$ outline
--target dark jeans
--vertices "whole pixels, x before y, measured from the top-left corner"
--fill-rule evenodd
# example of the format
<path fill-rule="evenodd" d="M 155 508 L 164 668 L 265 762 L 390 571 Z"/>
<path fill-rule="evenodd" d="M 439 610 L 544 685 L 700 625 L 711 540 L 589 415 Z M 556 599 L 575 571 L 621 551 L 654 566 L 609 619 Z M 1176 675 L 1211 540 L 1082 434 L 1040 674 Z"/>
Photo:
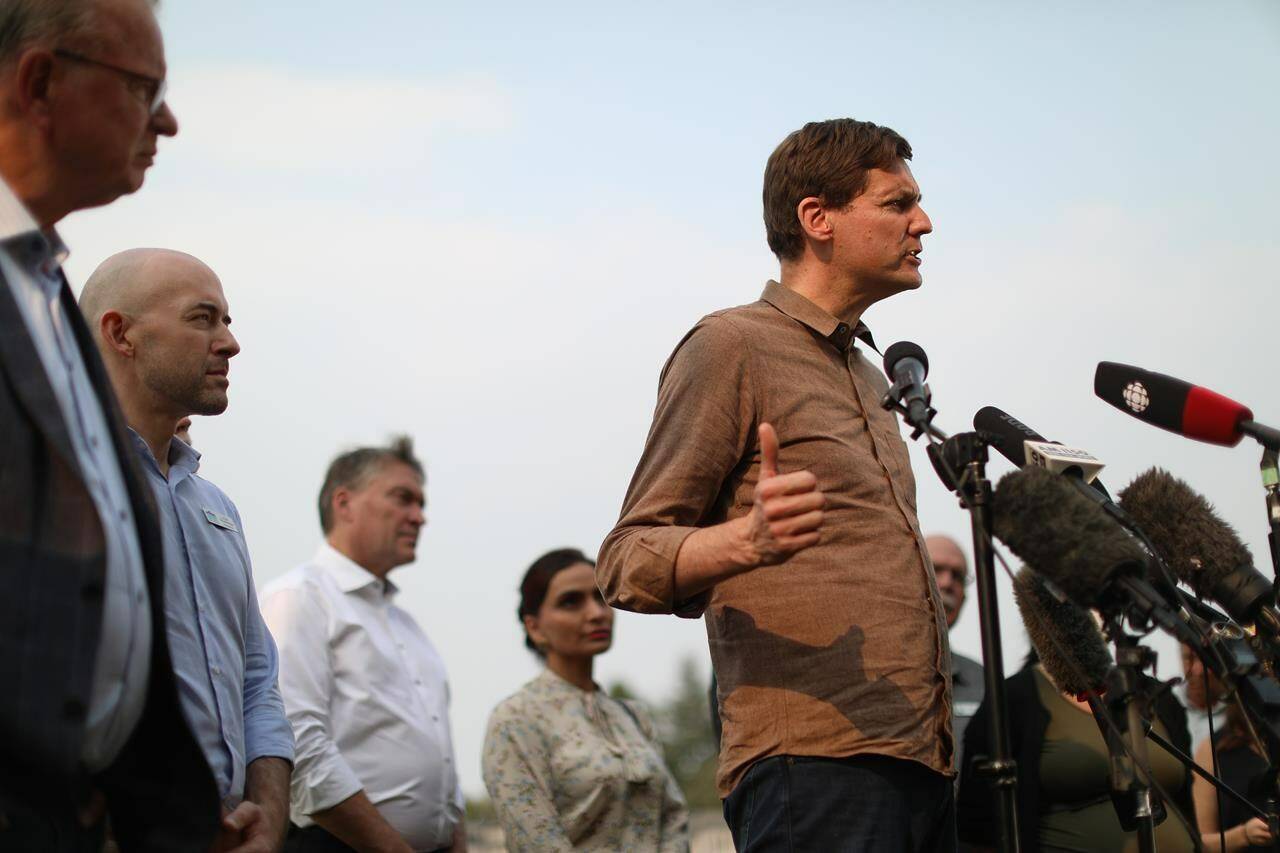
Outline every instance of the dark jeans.
<path fill-rule="evenodd" d="M 724 803 L 724 814 L 739 853 L 763 851 L 794 851 L 820 853 L 953 853 L 957 850 L 953 785 L 948 778 L 915 762 L 875 755 L 846 758 L 775 756 L 756 762 Z"/>

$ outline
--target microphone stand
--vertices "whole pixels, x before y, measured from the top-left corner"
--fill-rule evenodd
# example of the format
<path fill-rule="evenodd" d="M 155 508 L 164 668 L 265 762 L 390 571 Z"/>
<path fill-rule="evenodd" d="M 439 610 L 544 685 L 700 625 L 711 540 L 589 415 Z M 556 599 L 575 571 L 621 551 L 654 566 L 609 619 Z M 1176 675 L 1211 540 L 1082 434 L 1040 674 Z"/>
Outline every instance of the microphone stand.
<path fill-rule="evenodd" d="M 1265 499 L 1269 526 L 1268 541 L 1275 579 L 1273 586 L 1273 599 L 1280 593 L 1280 467 L 1276 448 L 1266 447 L 1263 452 L 1260 467 L 1264 489 L 1266 493 Z"/>
<path fill-rule="evenodd" d="M 1158 796 L 1153 797 L 1151 782 L 1146 773 L 1150 765 L 1147 752 L 1145 720 L 1151 716 L 1147 707 L 1149 699 L 1142 687 L 1142 670 L 1155 665 L 1155 654 L 1121 629 L 1118 621 L 1112 621 L 1109 632 L 1116 645 L 1116 673 L 1119 690 L 1106 701 L 1120 730 L 1127 741 L 1127 748 L 1115 743 L 1113 737 L 1104 737 L 1111 759 L 1110 781 L 1112 798 L 1122 827 L 1129 831 L 1136 830 L 1140 853 L 1155 853 L 1155 826 L 1166 818 L 1167 812 Z"/>
<path fill-rule="evenodd" d="M 1105 704 L 1092 695 L 1089 703 L 1098 721 L 1111 757 L 1112 800 L 1124 830 L 1137 830 L 1140 852 L 1155 851 L 1154 828 L 1166 818 L 1167 810 L 1152 790 L 1154 786 L 1147 773 L 1150 766 L 1145 742 L 1148 738 L 1180 763 L 1268 823 L 1274 837 L 1280 836 L 1280 732 L 1266 714 L 1264 702 L 1254 683 L 1247 676 L 1248 668 L 1241 665 L 1216 631 L 1211 630 L 1202 649 L 1197 651 L 1206 665 L 1227 687 L 1227 698 L 1238 703 L 1249 739 L 1268 757 L 1266 808 L 1259 809 L 1214 774 L 1199 767 L 1196 762 L 1156 732 L 1149 721 L 1154 719 L 1155 697 L 1172 682 L 1143 684 L 1141 671 L 1155 665 L 1155 654 L 1122 629 L 1120 618 L 1113 616 L 1106 620 L 1107 633 L 1116 644 L 1116 689 L 1109 693 Z M 1108 726 L 1103 718 L 1114 721 Z"/>
<path fill-rule="evenodd" d="M 988 733 L 993 753 L 976 765 L 977 772 L 986 779 L 995 791 L 999 849 L 1003 853 L 1020 853 L 1016 805 L 1017 765 L 1011 754 L 1004 669 L 995 580 L 991 509 L 992 487 L 984 469 L 988 458 L 988 445 L 978 432 L 967 432 L 949 436 L 931 424 L 937 411 L 927 404 L 922 417 L 916 418 L 901 401 L 902 389 L 895 384 L 880 402 L 883 408 L 898 412 L 913 429 L 912 440 L 925 433 L 930 437 L 927 452 L 936 472 L 948 488 L 957 494 L 963 507 L 970 511 L 985 685 L 984 703 L 990 711 Z"/>
<path fill-rule="evenodd" d="M 1280 452 L 1280 430 L 1249 419 L 1241 422 L 1238 426 L 1241 433 L 1255 439 L 1264 449 L 1260 466 L 1263 483 L 1266 494 L 1266 502 L 1269 527 L 1269 546 L 1275 577 L 1273 588 L 1273 597 L 1280 593 L 1280 466 L 1276 463 Z"/>
<path fill-rule="evenodd" d="M 986 778 L 996 794 L 996 808 L 999 831 L 999 849 L 1004 853 L 1017 853 L 1019 845 L 1016 805 L 1017 765 L 1011 754 L 1004 669 L 995 578 L 991 512 L 992 486 L 985 473 L 988 446 L 977 432 L 965 432 L 928 446 L 928 454 L 943 483 L 960 497 L 962 505 L 970 511 L 984 670 L 985 692 L 984 702 L 990 712 L 988 734 L 993 753 L 975 766 L 980 775 Z"/>

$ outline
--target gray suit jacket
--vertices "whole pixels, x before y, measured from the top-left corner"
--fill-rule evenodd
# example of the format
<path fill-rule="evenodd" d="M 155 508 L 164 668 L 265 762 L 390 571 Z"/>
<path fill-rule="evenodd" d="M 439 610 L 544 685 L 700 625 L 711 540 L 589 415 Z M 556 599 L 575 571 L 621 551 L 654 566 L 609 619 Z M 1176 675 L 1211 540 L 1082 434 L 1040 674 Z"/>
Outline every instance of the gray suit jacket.
<path fill-rule="evenodd" d="M 165 634 L 162 543 L 152 497 L 139 469 L 101 359 L 65 280 L 60 297 L 93 385 L 102 404 L 130 496 L 149 586 L 154 630 L 148 699 L 140 723 L 112 767 L 90 780 L 80 762 L 96 648 L 101 627 L 106 557 L 103 528 L 84 481 L 60 408 L 7 281 L 0 274 L 0 695 L 0 796 L 56 818 L 70 814 L 92 785 L 106 793 L 114 831 L 124 850 L 204 851 L 217 829 L 220 804 L 214 779 L 181 712 Z"/>

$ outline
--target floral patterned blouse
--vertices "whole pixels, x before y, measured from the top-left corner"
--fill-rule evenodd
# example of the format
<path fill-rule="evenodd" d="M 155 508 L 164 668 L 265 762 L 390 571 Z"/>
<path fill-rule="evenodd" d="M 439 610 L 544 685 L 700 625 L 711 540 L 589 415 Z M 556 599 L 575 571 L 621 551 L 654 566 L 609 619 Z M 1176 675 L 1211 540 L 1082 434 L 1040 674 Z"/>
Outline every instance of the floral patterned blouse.
<path fill-rule="evenodd" d="M 681 792 L 660 755 L 652 718 L 635 703 L 616 700 L 599 690 L 586 692 L 547 670 L 497 706 L 490 718 L 483 751 L 483 776 L 505 834 L 508 851 L 688 851 L 688 811 Z"/>

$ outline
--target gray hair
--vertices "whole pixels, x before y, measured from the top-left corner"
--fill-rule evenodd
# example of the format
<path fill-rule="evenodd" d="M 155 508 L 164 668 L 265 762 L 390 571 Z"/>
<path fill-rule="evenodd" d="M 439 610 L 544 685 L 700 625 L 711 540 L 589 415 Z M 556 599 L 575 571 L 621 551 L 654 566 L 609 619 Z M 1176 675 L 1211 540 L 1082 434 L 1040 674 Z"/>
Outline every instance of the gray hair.
<path fill-rule="evenodd" d="M 94 33 L 98 3 L 94 0 L 1 0 L 0 5 L 0 66 L 14 59 L 26 48 L 37 44 L 51 46 L 69 37 L 89 37 Z M 158 8 L 159 0 L 147 0 L 152 9 Z"/>
<path fill-rule="evenodd" d="M 334 494 L 339 488 L 358 489 L 364 486 L 371 476 L 386 465 L 397 462 L 407 465 L 425 479 L 424 468 L 413 452 L 413 440 L 407 435 L 392 436 L 388 447 L 362 447 L 341 454 L 331 462 L 319 495 L 318 506 L 322 531 L 326 534 L 331 532 L 333 524 L 332 503 Z"/>

